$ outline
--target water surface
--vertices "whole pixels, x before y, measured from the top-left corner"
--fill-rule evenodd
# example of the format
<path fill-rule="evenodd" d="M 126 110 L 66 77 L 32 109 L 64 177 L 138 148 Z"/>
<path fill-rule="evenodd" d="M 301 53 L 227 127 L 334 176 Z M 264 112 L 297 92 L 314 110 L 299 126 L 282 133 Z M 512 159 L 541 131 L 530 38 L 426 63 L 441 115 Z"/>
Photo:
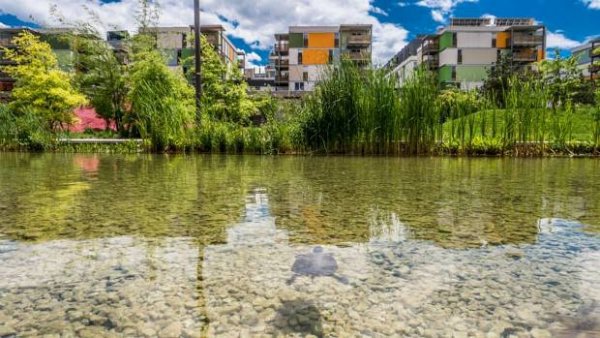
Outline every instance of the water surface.
<path fill-rule="evenodd" d="M 0 336 L 33 336 L 52 335 L 94 337 L 314 336 L 331 337 L 367 336 L 462 337 L 598 337 L 600 331 L 600 161 L 593 159 L 330 158 L 209 156 L 135 156 L 0 154 Z M 335 260 L 337 269 L 291 269 L 300 257 L 309 257 L 317 246 Z"/>

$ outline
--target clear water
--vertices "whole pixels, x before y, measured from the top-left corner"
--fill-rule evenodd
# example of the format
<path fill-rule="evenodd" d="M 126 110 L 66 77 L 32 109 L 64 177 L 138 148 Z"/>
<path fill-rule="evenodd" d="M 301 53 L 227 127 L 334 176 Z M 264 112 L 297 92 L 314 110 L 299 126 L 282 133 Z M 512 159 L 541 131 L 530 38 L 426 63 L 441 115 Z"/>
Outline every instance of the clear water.
<path fill-rule="evenodd" d="M 332 158 L 204 156 L 131 156 L 0 154 L 0 336 L 97 337 L 249 337 L 257 336 L 378 337 L 600 337 L 600 160 L 591 159 Z"/>

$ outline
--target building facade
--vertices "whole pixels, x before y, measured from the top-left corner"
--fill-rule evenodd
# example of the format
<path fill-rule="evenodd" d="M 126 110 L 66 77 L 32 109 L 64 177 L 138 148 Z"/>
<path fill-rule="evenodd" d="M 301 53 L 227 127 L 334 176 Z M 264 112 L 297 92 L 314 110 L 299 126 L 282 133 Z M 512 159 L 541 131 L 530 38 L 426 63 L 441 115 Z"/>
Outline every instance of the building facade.
<path fill-rule="evenodd" d="M 156 39 L 156 45 L 158 49 L 162 50 L 167 57 L 167 65 L 171 68 L 177 69 L 182 67 L 182 60 L 190 57 L 194 57 L 194 46 L 191 40 L 194 30 L 193 26 L 185 27 L 154 27 L 148 28 L 144 31 L 153 35 Z M 224 27 L 220 25 L 203 25 L 201 28 L 201 33 L 214 48 L 228 68 L 237 67 L 241 73 L 245 67 L 245 53 L 237 49 L 235 45 L 228 38 Z"/>
<path fill-rule="evenodd" d="M 441 86 L 452 86 L 467 90 L 475 89 L 481 87 L 486 79 L 490 68 L 502 58 L 508 60 L 515 69 L 530 67 L 535 63 L 545 58 L 546 40 L 546 30 L 544 26 L 536 24 L 535 19 L 505 18 L 453 18 L 449 26 L 442 28 L 437 34 L 419 37 L 409 45 L 412 49 L 406 53 L 398 53 L 405 56 L 399 60 L 405 61 L 409 58 L 416 56 L 417 62 L 426 68 L 437 73 L 437 77 Z M 421 46 L 414 49 L 413 43 Z M 392 59 L 391 66 L 395 64 Z M 390 72 L 397 68 L 393 67 Z"/>
<path fill-rule="evenodd" d="M 418 37 L 405 46 L 402 50 L 389 60 L 385 67 L 385 68 L 390 75 L 393 74 L 396 76 L 398 82 L 397 87 L 402 87 L 413 75 L 421 63 L 422 55 L 421 49 L 423 41 L 426 37 Z"/>
<path fill-rule="evenodd" d="M 585 77 L 589 77 L 591 79 L 600 79 L 600 38 L 590 42 L 572 49 L 572 55 L 577 58 L 578 62 L 578 67 L 582 72 Z"/>
<path fill-rule="evenodd" d="M 328 66 L 344 58 L 351 60 L 361 66 L 371 65 L 372 45 L 372 25 L 342 25 L 340 26 L 295 26 L 289 27 L 289 32 L 275 35 L 275 44 L 269 60 L 275 69 L 275 79 L 276 91 L 293 95 L 312 91 Z"/>

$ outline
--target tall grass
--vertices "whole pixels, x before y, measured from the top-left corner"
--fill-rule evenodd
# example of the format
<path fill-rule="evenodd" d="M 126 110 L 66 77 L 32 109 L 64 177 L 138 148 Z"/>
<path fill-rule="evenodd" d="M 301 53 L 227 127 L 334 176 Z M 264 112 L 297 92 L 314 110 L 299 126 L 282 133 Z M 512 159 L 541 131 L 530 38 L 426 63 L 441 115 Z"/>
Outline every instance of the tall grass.
<path fill-rule="evenodd" d="M 438 93 L 437 86 L 435 79 L 432 74 L 420 68 L 402 89 L 401 94 L 400 108 L 402 122 L 403 138 L 407 144 L 407 152 L 411 154 L 427 153 L 431 151 L 436 141 L 441 134 L 441 120 L 437 97 Z"/>
<path fill-rule="evenodd" d="M 418 71 L 402 90 L 396 89 L 397 79 L 387 74 L 384 70 L 360 69 L 351 61 L 342 61 L 341 63 L 328 69 L 314 92 L 303 100 L 298 126 L 300 133 L 303 147 L 313 151 L 329 153 L 350 153 L 373 154 L 423 153 L 431 151 L 441 131 L 441 124 L 437 102 L 437 86 L 432 75 L 422 70 Z"/>
<path fill-rule="evenodd" d="M 597 152 L 600 147 L 600 88 L 596 93 L 596 102 L 595 109 L 593 113 L 592 136 L 592 142 Z"/>

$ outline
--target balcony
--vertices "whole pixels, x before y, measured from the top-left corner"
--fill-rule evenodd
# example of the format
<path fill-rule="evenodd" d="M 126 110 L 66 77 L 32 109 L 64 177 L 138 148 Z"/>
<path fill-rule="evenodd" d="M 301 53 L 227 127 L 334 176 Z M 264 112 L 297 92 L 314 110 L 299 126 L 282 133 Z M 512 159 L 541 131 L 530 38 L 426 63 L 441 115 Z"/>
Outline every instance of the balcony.
<path fill-rule="evenodd" d="M 366 52 L 346 52 L 342 54 L 344 55 L 343 56 L 351 60 L 371 60 L 370 53 Z"/>
<path fill-rule="evenodd" d="M 424 67 L 430 70 L 433 70 L 438 68 L 439 66 L 439 60 L 435 58 L 430 58 L 432 59 L 427 59 L 423 60 L 423 63 Z"/>
<path fill-rule="evenodd" d="M 518 46 L 535 46 L 542 45 L 544 42 L 544 37 L 542 36 L 537 35 L 519 34 L 514 34 L 513 39 L 512 37 L 513 43 L 513 45 Z"/>
<path fill-rule="evenodd" d="M 435 43 L 430 43 L 423 46 L 422 51 L 423 54 L 434 54 L 439 52 L 439 44 Z"/>
<path fill-rule="evenodd" d="M 289 60 L 287 59 L 275 59 L 274 62 L 276 68 L 285 68 L 289 67 Z"/>
<path fill-rule="evenodd" d="M 274 49 L 275 52 L 278 53 L 288 53 L 289 51 L 289 45 L 287 44 L 275 44 Z"/>
<path fill-rule="evenodd" d="M 538 55 L 537 51 L 520 51 L 518 52 L 514 52 L 513 55 L 513 60 L 519 62 L 533 62 L 537 61 Z"/>
<path fill-rule="evenodd" d="M 275 81 L 276 83 L 289 82 L 289 75 L 287 74 L 283 74 L 285 75 L 278 75 L 275 77 Z"/>
<path fill-rule="evenodd" d="M 350 35 L 349 37 L 348 35 L 347 45 L 350 46 L 367 46 L 371 44 L 371 37 L 368 35 Z"/>

